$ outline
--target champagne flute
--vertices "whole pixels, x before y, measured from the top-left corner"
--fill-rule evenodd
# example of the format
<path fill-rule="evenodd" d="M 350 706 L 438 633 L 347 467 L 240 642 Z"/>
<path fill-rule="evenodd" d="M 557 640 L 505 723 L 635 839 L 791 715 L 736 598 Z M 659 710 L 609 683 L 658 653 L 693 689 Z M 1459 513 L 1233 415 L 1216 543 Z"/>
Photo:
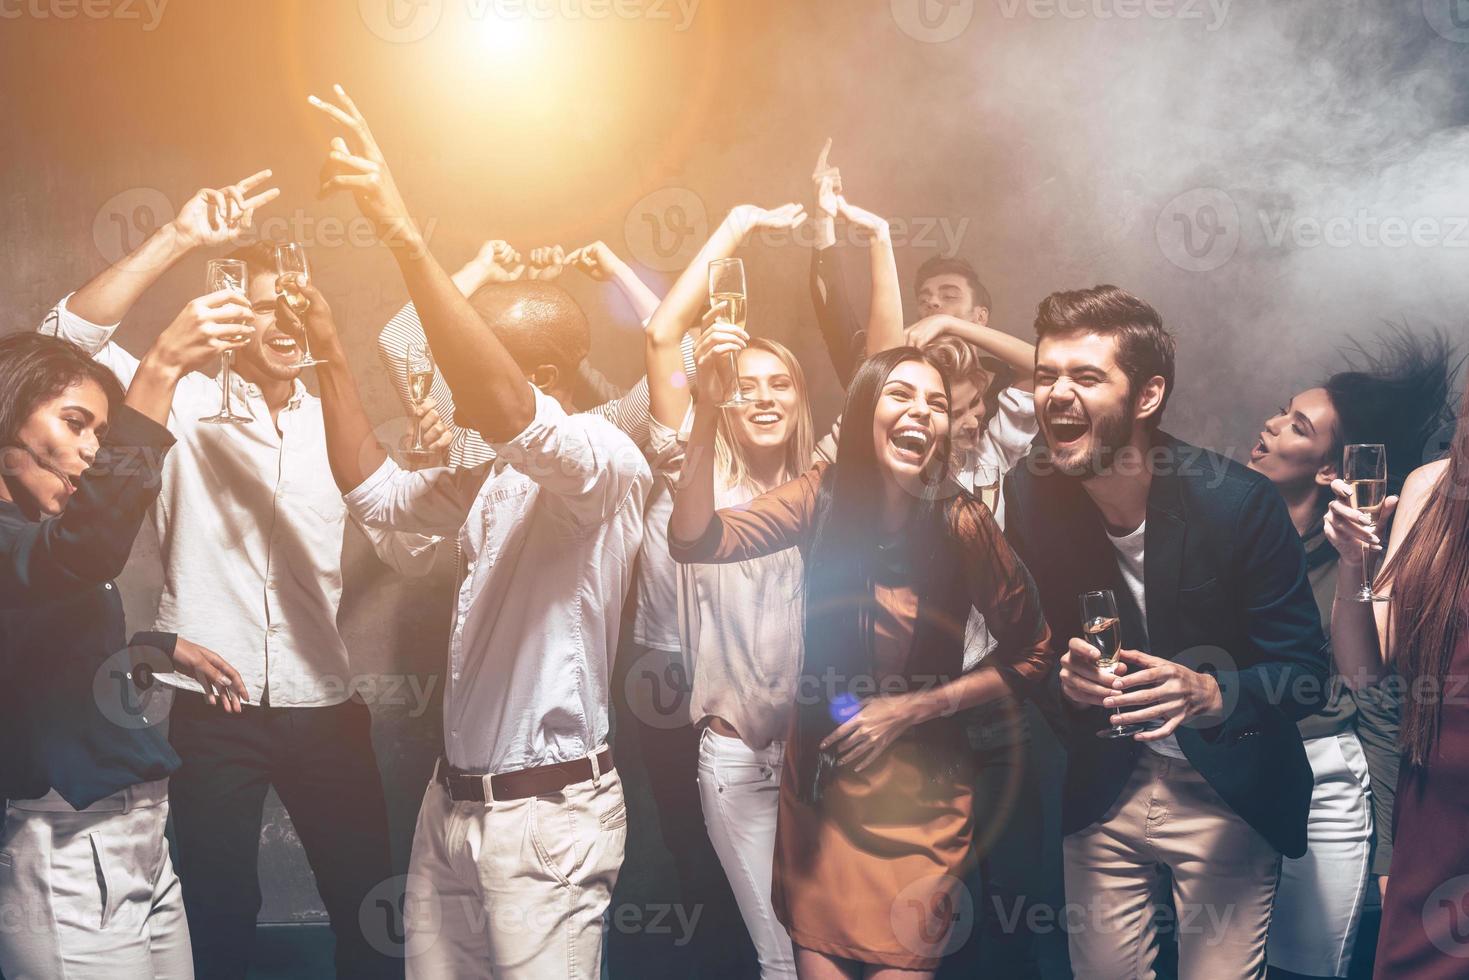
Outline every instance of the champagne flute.
<path fill-rule="evenodd" d="M 299 293 L 287 291 L 284 287 L 291 285 L 304 285 L 310 282 L 309 265 L 304 246 L 298 243 L 292 242 L 276 245 L 275 256 L 278 274 L 277 289 L 286 298 L 288 306 L 298 318 L 303 317 L 310 305 L 309 301 Z M 326 359 L 318 359 L 313 356 L 310 348 L 308 332 L 303 325 L 302 334 L 303 357 L 297 364 L 303 368 L 328 363 Z"/>
<path fill-rule="evenodd" d="M 1082 593 L 1079 597 L 1079 602 L 1083 627 L 1083 639 L 1101 652 L 1097 667 L 1101 670 L 1110 673 L 1115 667 L 1121 646 L 1120 621 L 1113 590 L 1100 590 Z M 1139 724 L 1115 725 L 1099 730 L 1096 735 L 1105 738 L 1124 738 L 1145 730 L 1150 726 Z"/>
<path fill-rule="evenodd" d="M 247 277 L 246 265 L 242 260 L 214 259 L 207 263 L 207 290 L 212 292 L 228 288 L 244 294 Z M 245 424 L 252 421 L 251 416 L 234 414 L 231 401 L 234 350 L 226 350 L 221 353 L 221 408 L 217 414 L 199 419 L 200 423 L 221 424 Z"/>
<path fill-rule="evenodd" d="M 413 343 L 408 346 L 406 359 L 410 403 L 416 408 L 422 405 L 430 393 L 435 372 L 435 367 L 429 345 L 425 343 Z M 415 417 L 413 444 L 402 452 L 414 462 L 418 464 L 434 455 L 434 451 L 423 446 L 421 418 Z"/>
<path fill-rule="evenodd" d="M 1350 444 L 1344 447 L 1343 478 L 1351 488 L 1350 506 L 1366 514 L 1373 523 L 1373 531 L 1376 532 L 1376 522 L 1386 498 L 1387 462 L 1385 446 L 1380 444 Z M 1375 602 L 1388 601 L 1388 596 L 1378 594 L 1372 589 L 1379 553 L 1369 543 L 1362 546 L 1363 581 L 1353 599 L 1363 602 Z"/>
<path fill-rule="evenodd" d="M 745 329 L 746 323 L 747 301 L 745 278 L 743 263 L 738 257 L 712 260 L 709 266 L 709 287 L 710 301 L 719 319 Z M 728 354 L 733 380 L 733 391 L 732 396 L 718 405 L 722 408 L 738 408 L 755 402 L 743 393 L 738 364 L 738 351 Z M 722 304 L 725 310 L 721 315 L 717 312 Z"/>

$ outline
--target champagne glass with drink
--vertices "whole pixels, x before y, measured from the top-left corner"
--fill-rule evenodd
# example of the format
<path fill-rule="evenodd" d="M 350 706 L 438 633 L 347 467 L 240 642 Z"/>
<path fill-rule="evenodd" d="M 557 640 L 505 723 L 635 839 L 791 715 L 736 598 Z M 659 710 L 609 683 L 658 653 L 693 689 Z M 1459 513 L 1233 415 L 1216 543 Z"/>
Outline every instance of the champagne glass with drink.
<path fill-rule="evenodd" d="M 744 267 L 741 258 L 727 258 L 712 261 L 709 266 L 709 291 L 711 305 L 719 319 L 733 324 L 742 329 L 746 329 L 747 300 Z M 733 380 L 733 394 L 725 401 L 720 403 L 720 408 L 738 408 L 754 402 L 743 393 L 738 364 L 738 352 L 728 354 Z"/>
<path fill-rule="evenodd" d="M 407 352 L 407 372 L 410 402 L 416 408 L 420 407 L 429 395 L 435 372 L 435 367 L 430 348 L 426 343 L 414 343 L 409 345 Z M 421 463 L 433 455 L 433 451 L 423 445 L 421 419 L 415 419 L 412 445 L 402 451 L 413 463 Z"/>
<path fill-rule="evenodd" d="M 232 289 L 244 296 L 247 273 L 245 264 L 242 260 L 214 259 L 207 263 L 207 290 L 212 293 L 222 289 Z M 224 350 L 221 355 L 221 406 L 219 412 L 211 416 L 200 418 L 198 422 L 214 424 L 246 424 L 253 420 L 247 415 L 239 415 L 233 412 L 231 396 L 234 350 Z"/>
<path fill-rule="evenodd" d="M 1111 589 L 1081 593 L 1079 600 L 1085 641 L 1098 649 L 1100 655 L 1098 666 L 1101 671 L 1110 673 L 1115 667 L 1121 646 L 1120 621 L 1114 594 Z M 1109 738 L 1123 738 L 1148 729 L 1146 724 L 1113 725 L 1097 732 L 1098 737 Z"/>
<path fill-rule="evenodd" d="M 309 301 L 296 290 L 287 287 L 304 285 L 310 282 L 309 265 L 304 246 L 298 243 L 291 242 L 277 245 L 275 251 L 278 276 L 277 289 L 286 299 L 288 305 L 297 318 L 303 317 L 310 305 Z M 299 366 L 306 367 L 328 363 L 325 359 L 316 359 L 312 354 L 307 333 L 303 323 L 302 340 L 304 357 L 298 362 Z"/>
<path fill-rule="evenodd" d="M 1387 459 L 1385 446 L 1380 444 L 1351 444 L 1344 447 L 1343 478 L 1351 488 L 1350 506 L 1366 514 L 1373 523 L 1373 531 L 1386 498 L 1387 474 Z M 1379 553 L 1368 543 L 1362 546 L 1363 582 L 1353 599 L 1363 602 L 1387 601 L 1389 597 L 1375 593 L 1373 587 Z"/>

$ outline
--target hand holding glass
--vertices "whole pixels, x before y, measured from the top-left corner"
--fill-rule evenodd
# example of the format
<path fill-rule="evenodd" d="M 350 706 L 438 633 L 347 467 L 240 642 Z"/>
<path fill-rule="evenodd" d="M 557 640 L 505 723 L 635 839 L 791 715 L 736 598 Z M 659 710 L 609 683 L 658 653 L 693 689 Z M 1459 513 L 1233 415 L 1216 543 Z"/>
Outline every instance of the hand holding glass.
<path fill-rule="evenodd" d="M 1378 444 L 1351 444 L 1344 447 L 1343 479 L 1351 488 L 1350 506 L 1366 514 L 1373 523 L 1372 531 L 1376 533 L 1376 522 L 1386 499 L 1387 461 L 1385 446 Z M 1388 596 L 1378 594 L 1372 589 L 1379 553 L 1371 544 L 1362 544 L 1363 581 L 1360 588 L 1353 598 L 1362 602 L 1375 602 L 1388 601 Z"/>
<path fill-rule="evenodd" d="M 1121 647 L 1120 620 L 1113 590 L 1099 590 L 1080 594 L 1079 598 L 1084 640 L 1098 649 L 1100 656 L 1097 667 L 1108 674 L 1114 670 Z M 1141 724 L 1115 725 L 1098 731 L 1097 736 L 1105 738 L 1123 738 L 1148 729 L 1149 725 Z"/>
<path fill-rule="evenodd" d="M 245 262 L 239 260 L 216 259 L 207 262 L 207 291 L 213 292 L 223 289 L 232 289 L 242 295 L 246 294 L 245 284 L 247 275 Z M 199 419 L 201 423 L 220 424 L 246 424 L 253 420 L 250 416 L 233 413 L 231 399 L 233 350 L 225 350 L 221 356 L 221 408 L 217 414 Z"/>
<path fill-rule="evenodd" d="M 746 325 L 747 297 L 743 262 L 737 258 L 713 260 L 709 266 L 709 292 L 711 305 L 721 321 L 728 322 L 744 330 Z M 720 403 L 720 408 L 735 408 L 750 404 L 754 401 L 744 395 L 740 378 L 737 351 L 729 355 L 733 386 L 733 394 L 725 401 Z"/>
<path fill-rule="evenodd" d="M 435 367 L 429 346 L 425 343 L 409 344 L 407 352 L 407 372 L 410 402 L 417 410 L 429 396 L 435 372 Z M 402 452 L 416 463 L 433 456 L 434 452 L 423 445 L 422 416 L 415 416 L 413 445 Z"/>
<path fill-rule="evenodd" d="M 310 283 L 309 265 L 304 246 L 295 242 L 276 245 L 275 254 L 278 275 L 277 290 L 285 297 L 290 308 L 299 320 L 310 307 L 309 301 L 297 291 L 285 287 L 303 285 Z M 303 357 L 297 364 L 303 368 L 328 363 L 326 359 L 316 359 L 311 352 L 308 333 L 303 322 L 302 335 Z"/>

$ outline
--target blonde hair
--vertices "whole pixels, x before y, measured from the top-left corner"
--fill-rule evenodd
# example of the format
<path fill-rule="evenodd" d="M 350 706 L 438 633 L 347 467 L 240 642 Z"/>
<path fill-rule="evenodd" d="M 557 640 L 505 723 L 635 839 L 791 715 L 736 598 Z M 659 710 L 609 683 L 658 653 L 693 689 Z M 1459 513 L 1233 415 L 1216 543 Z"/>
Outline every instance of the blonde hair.
<path fill-rule="evenodd" d="M 951 385 L 968 379 L 980 392 L 987 391 L 993 380 L 993 375 L 980 364 L 980 351 L 973 345 L 954 336 L 941 336 L 923 348 L 938 362 Z"/>
<path fill-rule="evenodd" d="M 793 479 L 812 465 L 815 441 L 807 386 L 802 367 L 792 352 L 780 342 L 757 337 L 750 341 L 746 350 L 761 350 L 771 354 L 781 361 L 791 376 L 798 401 L 791 432 L 786 441 L 782 480 Z M 749 483 L 750 476 L 743 450 L 736 439 L 727 413 L 721 412 L 718 418 L 715 443 L 717 476 L 724 487 L 735 487 Z"/>

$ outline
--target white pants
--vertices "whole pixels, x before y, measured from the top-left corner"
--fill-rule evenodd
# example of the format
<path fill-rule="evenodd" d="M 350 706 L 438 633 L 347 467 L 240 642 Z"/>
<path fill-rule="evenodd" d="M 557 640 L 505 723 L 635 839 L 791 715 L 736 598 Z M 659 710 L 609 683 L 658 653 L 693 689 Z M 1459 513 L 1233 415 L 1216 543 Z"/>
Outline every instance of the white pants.
<path fill-rule="evenodd" d="M 1284 859 L 1267 946 L 1268 963 L 1275 968 L 1314 977 L 1347 977 L 1366 890 L 1370 883 L 1370 856 L 1373 827 L 1367 763 L 1357 734 L 1349 733 L 1306 740 L 1304 744 L 1315 778 L 1308 824 L 1308 850 L 1302 857 Z"/>
<path fill-rule="evenodd" d="M 623 858 L 626 835 L 626 813 L 621 782 L 614 770 L 547 796 L 493 803 L 453 802 L 440 784 L 430 781 L 417 821 L 405 890 L 406 969 L 409 980 L 460 980 L 465 977 L 504 980 L 595 980 L 600 977 L 604 918 Z"/>
<path fill-rule="evenodd" d="M 793 948 L 787 932 L 775 916 L 771 894 L 783 742 L 776 741 L 763 750 L 754 750 L 738 739 L 722 736 L 707 728 L 701 734 L 698 764 L 698 782 L 708 836 L 719 858 L 757 951 L 762 980 L 796 979 Z"/>
<path fill-rule="evenodd" d="M 174 871 L 164 834 L 168 811 L 166 779 L 133 786 L 78 812 L 53 791 L 38 800 L 9 801 L 0 843 L 0 970 L 8 980 L 193 980 L 192 953 L 178 879 Z"/>

